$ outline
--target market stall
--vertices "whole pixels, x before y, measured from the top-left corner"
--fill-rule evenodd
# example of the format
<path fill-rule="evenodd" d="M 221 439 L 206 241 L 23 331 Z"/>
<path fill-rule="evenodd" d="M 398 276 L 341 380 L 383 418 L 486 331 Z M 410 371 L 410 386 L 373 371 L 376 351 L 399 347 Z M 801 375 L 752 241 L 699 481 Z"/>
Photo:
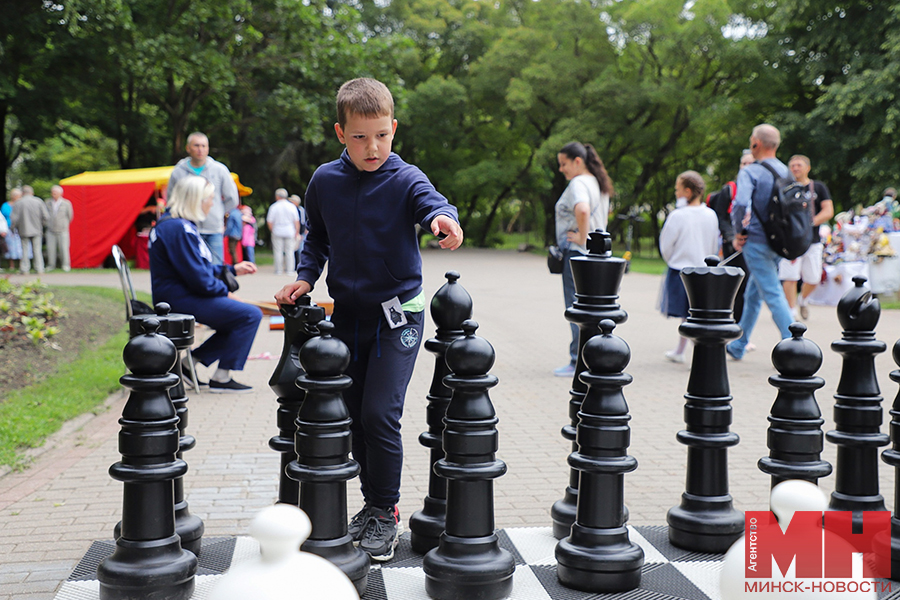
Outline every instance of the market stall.
<path fill-rule="evenodd" d="M 118 244 L 129 258 L 136 258 L 143 264 L 146 258 L 146 232 L 142 224 L 154 222 L 160 206 L 164 205 L 165 191 L 173 166 L 136 169 L 86 172 L 64 179 L 59 184 L 64 187 L 64 196 L 73 203 L 74 215 L 70 228 L 70 251 L 72 268 L 100 267 L 109 255 L 113 245 Z M 236 173 L 231 173 L 242 197 L 251 194 L 253 190 L 241 184 Z"/>
<path fill-rule="evenodd" d="M 875 294 L 894 294 L 900 291 L 900 205 L 892 198 L 888 197 L 870 207 L 841 213 L 835 217 L 835 227 L 822 236 L 825 240 L 824 269 L 822 281 L 808 300 L 813 304 L 835 305 L 846 290 L 853 286 L 853 277 L 860 275 L 866 277 L 868 286 Z"/>

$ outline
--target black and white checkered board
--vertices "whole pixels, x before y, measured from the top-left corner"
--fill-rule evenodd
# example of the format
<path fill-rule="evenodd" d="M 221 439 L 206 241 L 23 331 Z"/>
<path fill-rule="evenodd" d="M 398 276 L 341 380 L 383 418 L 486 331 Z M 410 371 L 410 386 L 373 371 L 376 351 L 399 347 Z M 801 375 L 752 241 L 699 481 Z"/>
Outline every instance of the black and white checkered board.
<path fill-rule="evenodd" d="M 595 594 L 576 591 L 563 587 L 557 579 L 554 553 L 557 540 L 553 537 L 551 528 L 513 528 L 498 531 L 501 546 L 513 553 L 517 564 L 511 600 L 719 600 L 719 572 L 722 555 L 691 552 L 669 545 L 666 526 L 629 527 L 631 540 L 643 547 L 645 558 L 640 588 L 623 594 Z M 390 562 L 373 566 L 363 600 L 427 600 L 421 555 L 412 552 L 408 533 L 404 533 L 401 538 L 394 557 Z M 255 540 L 245 537 L 235 538 L 204 538 L 193 600 L 205 600 L 217 579 L 234 564 L 238 564 L 258 555 L 259 548 Z M 98 563 L 115 550 L 112 542 L 95 542 L 56 595 L 56 600 L 98 600 L 99 582 L 95 579 Z M 883 595 L 882 600 L 900 599 L 900 586 L 894 585 L 893 593 Z"/>

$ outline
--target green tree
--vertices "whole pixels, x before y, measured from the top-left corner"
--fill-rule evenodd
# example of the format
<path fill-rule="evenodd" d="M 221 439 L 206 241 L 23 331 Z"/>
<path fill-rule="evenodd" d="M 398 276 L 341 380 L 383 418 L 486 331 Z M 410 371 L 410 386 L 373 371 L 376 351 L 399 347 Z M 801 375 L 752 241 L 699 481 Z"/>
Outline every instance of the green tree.
<path fill-rule="evenodd" d="M 77 30 L 80 2 L 75 0 L 62 4 L 43 2 L 0 2 L 0 141 L 0 167 L 4 182 L 11 166 L 23 153 L 35 148 L 41 141 L 54 134 L 58 119 L 66 117 L 68 98 L 79 67 L 71 51 L 74 46 L 73 30 Z"/>
<path fill-rule="evenodd" d="M 836 3 L 792 2 L 781 3 L 771 19 L 772 29 L 767 38 L 773 68 L 783 71 L 792 91 L 778 116 L 783 132 L 785 155 L 797 152 L 811 156 L 814 177 L 821 178 L 830 186 L 837 207 L 847 209 L 858 203 L 868 205 L 881 198 L 883 188 L 900 181 L 900 117 L 897 82 L 900 71 L 900 2 L 850 0 Z"/>

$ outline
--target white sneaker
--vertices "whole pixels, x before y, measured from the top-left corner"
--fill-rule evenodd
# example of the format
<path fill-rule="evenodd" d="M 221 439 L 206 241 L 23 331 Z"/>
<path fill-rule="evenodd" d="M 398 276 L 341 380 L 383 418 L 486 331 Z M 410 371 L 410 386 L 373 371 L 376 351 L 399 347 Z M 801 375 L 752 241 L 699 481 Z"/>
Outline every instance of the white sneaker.
<path fill-rule="evenodd" d="M 801 316 L 803 320 L 807 320 L 809 318 L 809 314 L 808 305 L 805 303 L 801 303 L 799 304 L 799 308 L 800 316 Z"/>
<path fill-rule="evenodd" d="M 665 351 L 665 357 L 670 361 L 676 363 L 683 364 L 685 361 L 685 357 L 683 353 L 677 353 L 673 351 Z"/>

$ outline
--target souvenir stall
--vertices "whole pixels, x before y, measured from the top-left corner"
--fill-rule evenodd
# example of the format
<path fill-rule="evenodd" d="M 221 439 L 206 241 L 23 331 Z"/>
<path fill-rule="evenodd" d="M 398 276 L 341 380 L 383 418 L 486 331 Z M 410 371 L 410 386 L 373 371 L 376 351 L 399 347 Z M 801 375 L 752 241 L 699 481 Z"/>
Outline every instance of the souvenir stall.
<path fill-rule="evenodd" d="M 73 203 L 74 215 L 70 228 L 70 251 L 72 268 L 92 268 L 101 266 L 115 244 L 120 246 L 128 258 L 135 258 L 137 268 L 148 268 L 147 255 L 147 244 L 149 229 L 164 208 L 166 187 L 174 166 L 135 169 L 86 172 L 61 180 L 60 185 L 64 187 L 64 196 Z M 251 194 L 253 190 L 241 184 L 236 173 L 232 173 L 241 197 Z"/>
<path fill-rule="evenodd" d="M 866 276 L 872 293 L 890 295 L 900 291 L 900 203 L 888 197 L 874 205 L 860 210 L 857 215 L 854 211 L 846 211 L 835 216 L 835 229 L 829 230 L 823 225 L 822 232 L 825 243 L 823 279 L 809 299 L 812 304 L 835 305 L 845 292 L 854 285 L 852 279 L 858 275 Z"/>

